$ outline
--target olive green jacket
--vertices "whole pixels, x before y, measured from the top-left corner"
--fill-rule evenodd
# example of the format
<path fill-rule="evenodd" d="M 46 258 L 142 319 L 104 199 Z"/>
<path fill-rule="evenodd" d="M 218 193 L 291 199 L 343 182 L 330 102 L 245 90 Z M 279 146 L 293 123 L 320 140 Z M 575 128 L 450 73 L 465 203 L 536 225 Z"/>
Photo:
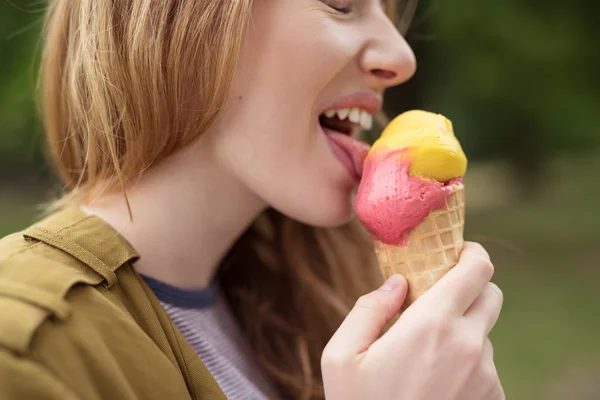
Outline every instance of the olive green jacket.
<path fill-rule="evenodd" d="M 58 212 L 25 230 L 0 240 L 0 400 L 41 400 L 106 399 L 115 400 L 226 399 L 213 377 L 164 311 L 153 293 L 131 266 L 139 256 L 127 241 L 99 218 L 86 215 L 78 209 L 70 208 Z"/>

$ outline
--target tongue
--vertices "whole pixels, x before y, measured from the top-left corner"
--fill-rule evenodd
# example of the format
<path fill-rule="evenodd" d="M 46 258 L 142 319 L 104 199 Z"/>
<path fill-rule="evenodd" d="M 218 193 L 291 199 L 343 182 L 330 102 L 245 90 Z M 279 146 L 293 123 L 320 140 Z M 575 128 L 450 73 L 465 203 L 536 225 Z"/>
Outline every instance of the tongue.
<path fill-rule="evenodd" d="M 355 169 L 359 176 L 362 176 L 363 164 L 366 156 L 370 149 L 369 145 L 353 138 L 345 134 L 327 129 L 325 130 L 330 139 L 345 151 L 349 156 L 354 164 Z"/>

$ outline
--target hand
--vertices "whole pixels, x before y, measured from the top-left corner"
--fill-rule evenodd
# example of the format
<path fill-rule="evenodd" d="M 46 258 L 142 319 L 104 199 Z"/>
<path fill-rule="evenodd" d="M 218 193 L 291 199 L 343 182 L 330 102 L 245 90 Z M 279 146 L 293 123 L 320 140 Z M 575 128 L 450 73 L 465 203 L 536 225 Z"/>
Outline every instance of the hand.
<path fill-rule="evenodd" d="M 382 329 L 399 311 L 407 293 L 406 279 L 399 275 L 393 276 L 379 289 L 360 298 L 324 350 L 321 363 L 327 400 L 356 400 L 360 399 L 397 400 L 501 400 L 506 399 L 493 360 L 493 348 L 488 336 L 498 318 L 504 299 L 499 288 L 490 282 L 494 269 L 487 253 L 480 245 L 466 242 L 459 263 L 428 291 L 407 308 L 387 332 L 381 335 Z"/>

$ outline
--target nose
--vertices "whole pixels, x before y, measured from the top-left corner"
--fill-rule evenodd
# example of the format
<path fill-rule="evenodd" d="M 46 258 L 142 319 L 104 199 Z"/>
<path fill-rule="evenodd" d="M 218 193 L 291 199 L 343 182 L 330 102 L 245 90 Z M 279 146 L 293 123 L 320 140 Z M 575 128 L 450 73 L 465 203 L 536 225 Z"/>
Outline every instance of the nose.
<path fill-rule="evenodd" d="M 368 75 L 373 87 L 376 89 L 381 90 L 404 83 L 412 77 L 416 71 L 416 61 L 414 53 L 404 38 L 389 19 L 386 17 L 374 21 L 369 30 L 371 34 L 364 46 L 360 59 L 361 69 Z"/>

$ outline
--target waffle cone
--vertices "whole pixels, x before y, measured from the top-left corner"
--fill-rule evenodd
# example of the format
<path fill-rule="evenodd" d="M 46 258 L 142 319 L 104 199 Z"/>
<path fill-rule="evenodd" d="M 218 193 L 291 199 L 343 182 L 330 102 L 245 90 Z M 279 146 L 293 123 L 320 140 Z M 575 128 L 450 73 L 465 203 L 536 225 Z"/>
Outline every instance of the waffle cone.
<path fill-rule="evenodd" d="M 408 280 L 408 292 L 404 307 L 410 305 L 430 288 L 445 274 L 456 265 L 463 247 L 463 239 L 465 215 L 465 202 L 464 185 L 462 183 L 452 185 L 452 191 L 446 202 L 446 207 L 432 212 L 415 228 L 409 233 L 405 245 L 390 245 L 378 240 L 374 240 L 375 250 L 381 271 L 386 279 L 396 273 L 402 274 Z"/>

